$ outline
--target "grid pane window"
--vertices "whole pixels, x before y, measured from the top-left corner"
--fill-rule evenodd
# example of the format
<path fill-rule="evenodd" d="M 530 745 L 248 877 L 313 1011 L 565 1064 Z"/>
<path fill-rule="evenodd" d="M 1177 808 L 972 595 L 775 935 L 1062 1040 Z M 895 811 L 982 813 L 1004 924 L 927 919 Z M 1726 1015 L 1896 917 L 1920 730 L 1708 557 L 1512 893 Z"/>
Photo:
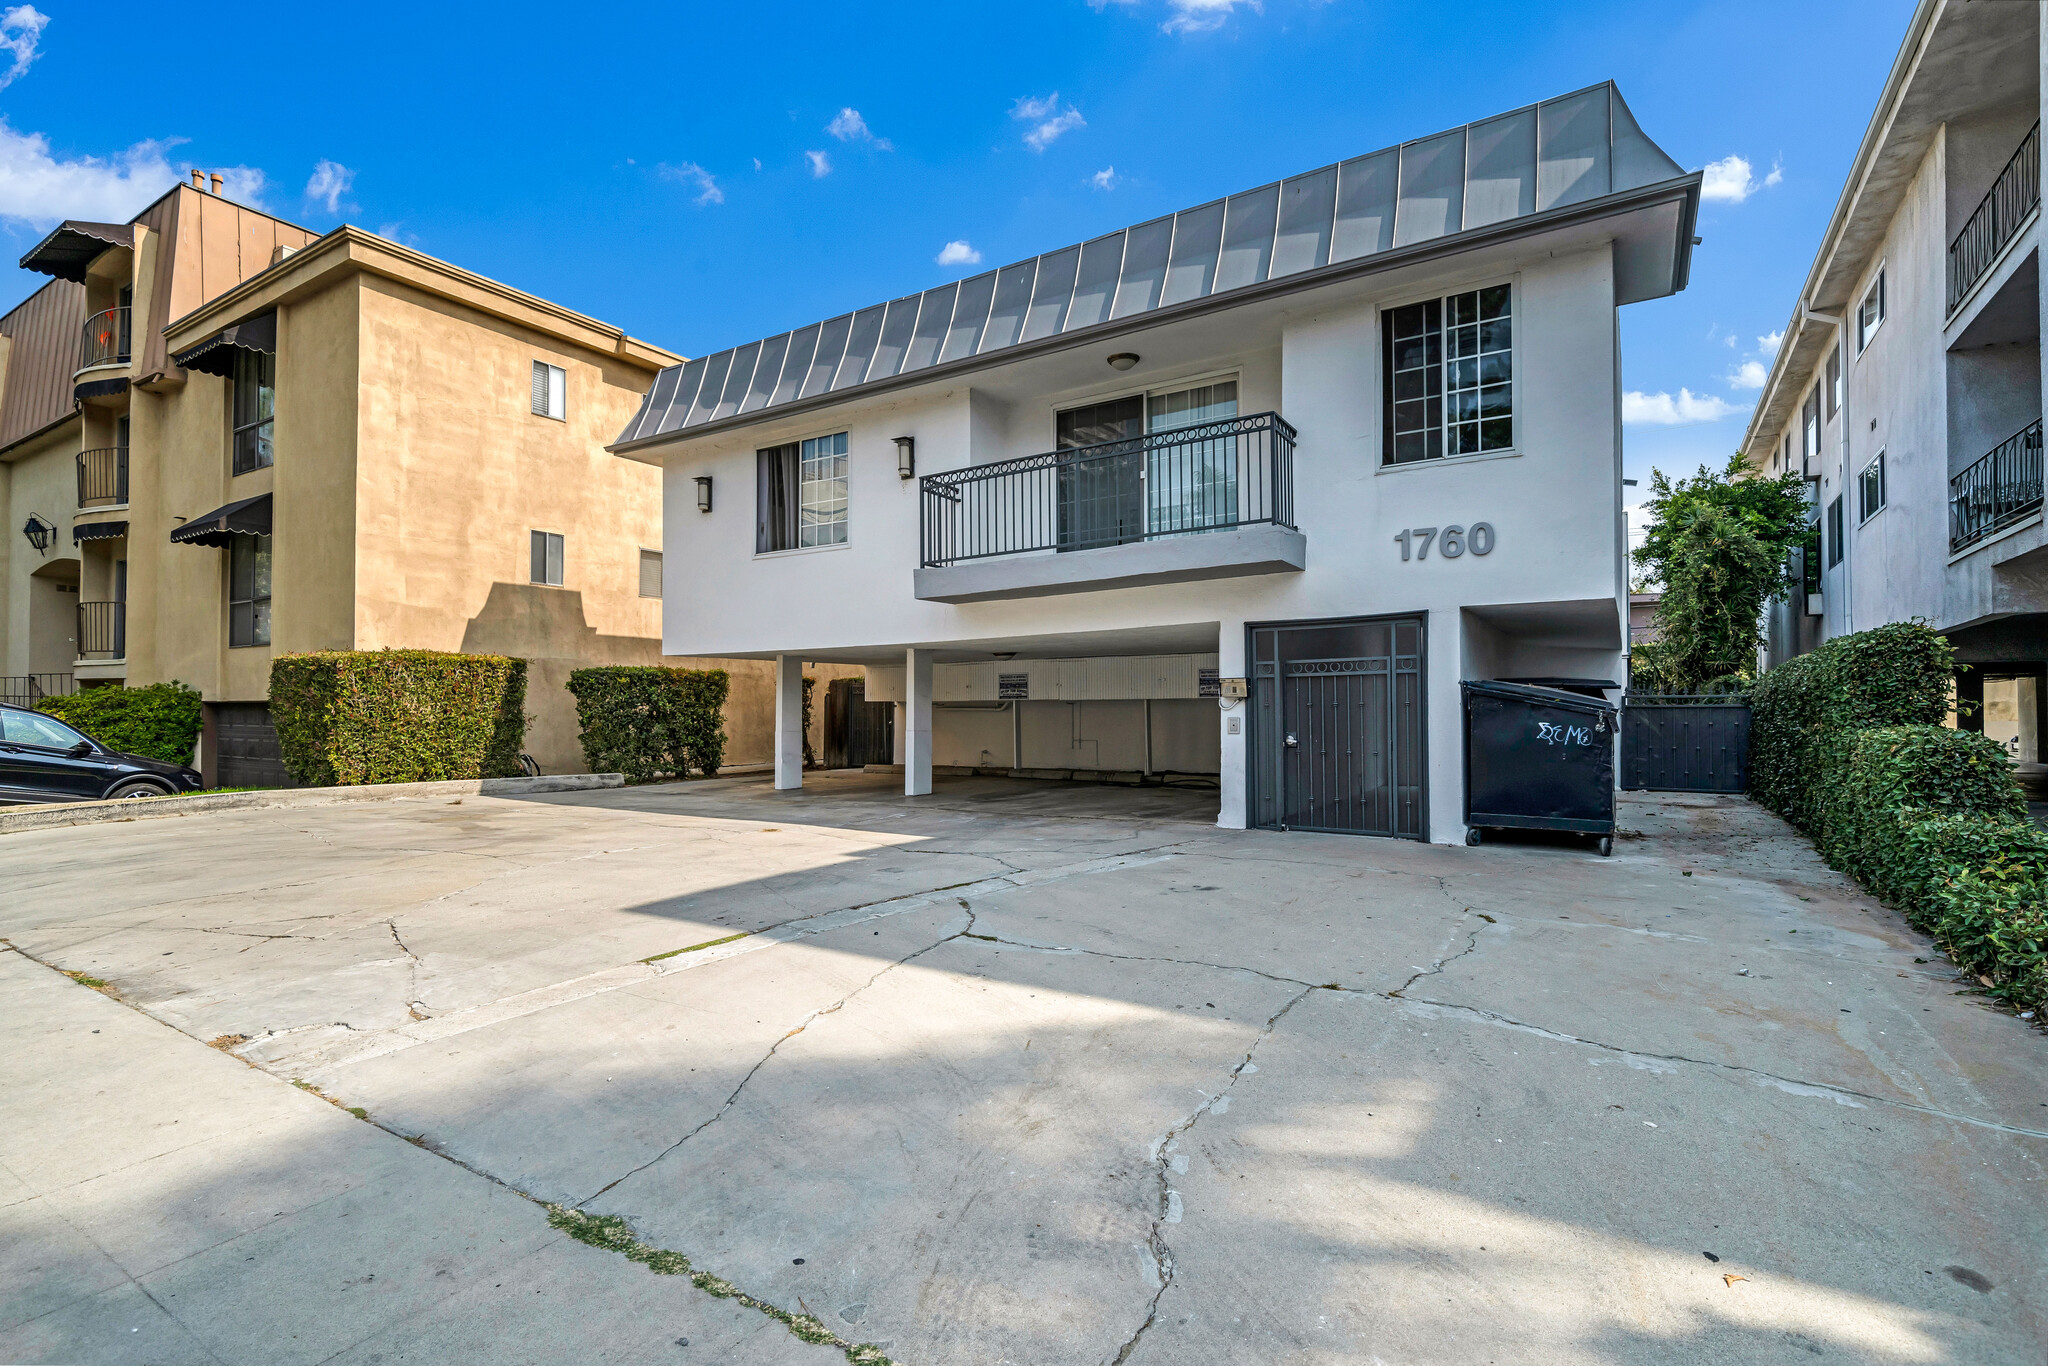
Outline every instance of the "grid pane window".
<path fill-rule="evenodd" d="M 233 537 L 230 552 L 230 647 L 268 646 L 271 641 L 271 580 L 272 536 L 239 534 Z"/>
<path fill-rule="evenodd" d="M 273 436 L 275 391 L 275 355 L 237 347 L 235 354 L 233 381 L 233 473 L 239 474 L 274 464 Z"/>
<path fill-rule="evenodd" d="M 1513 444 L 1512 377 L 1512 287 L 1504 284 L 1386 310 L 1383 314 L 1383 346 L 1386 392 L 1385 463 L 1394 464 L 1512 449 Z"/>
<path fill-rule="evenodd" d="M 842 544 L 847 540 L 847 433 L 804 440 L 801 445 L 798 511 L 799 546 L 806 547 Z"/>

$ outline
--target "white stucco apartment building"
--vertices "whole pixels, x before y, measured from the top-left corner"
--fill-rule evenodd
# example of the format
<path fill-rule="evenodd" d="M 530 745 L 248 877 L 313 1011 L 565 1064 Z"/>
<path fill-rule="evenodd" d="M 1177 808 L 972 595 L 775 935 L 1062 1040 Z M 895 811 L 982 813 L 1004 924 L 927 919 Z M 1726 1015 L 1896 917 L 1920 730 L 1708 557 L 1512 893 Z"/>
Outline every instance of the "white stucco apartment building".
<path fill-rule="evenodd" d="M 2038 764 L 2048 715 L 2048 531 L 2043 528 L 2040 169 L 2044 4 L 1922 0 L 1914 15 L 1793 312 L 1742 449 L 1750 465 L 1765 474 L 1799 471 L 1809 478 L 1820 543 L 1803 588 L 1772 608 L 1767 654 L 1774 665 L 1835 636 L 1918 618 L 1944 633 L 1958 652 L 1960 697 L 1985 704 L 1959 721 L 1993 734 L 2021 764 Z"/>
<path fill-rule="evenodd" d="M 1621 493 L 1619 307 L 1685 287 L 1700 184 L 1643 135 L 1615 88 L 1605 84 L 1255 189 L 937 288 L 687 362 L 663 373 L 612 450 L 664 468 L 668 576 L 664 652 L 781 660 L 780 787 L 802 783 L 797 715 L 802 661 L 865 664 L 869 699 L 895 700 L 906 793 L 929 793 L 934 768 L 1216 774 L 1220 825 L 1332 830 L 1454 842 L 1464 838 L 1462 678 L 1548 679 L 1615 688 L 1625 677 L 1627 594 Z"/>

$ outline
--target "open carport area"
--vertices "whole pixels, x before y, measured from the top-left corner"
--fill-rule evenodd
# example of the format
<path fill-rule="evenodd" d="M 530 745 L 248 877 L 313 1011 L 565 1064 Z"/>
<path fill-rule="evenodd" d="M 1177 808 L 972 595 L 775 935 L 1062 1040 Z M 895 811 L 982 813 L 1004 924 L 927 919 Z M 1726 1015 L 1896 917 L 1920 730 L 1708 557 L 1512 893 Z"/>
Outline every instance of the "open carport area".
<path fill-rule="evenodd" d="M 959 778 L 907 799 L 888 775 L 840 775 L 787 794 L 745 779 L 571 794 L 244 811 L 4 836 L 0 1103 L 0 1360 L 184 1362 L 615 1361 L 833 1362 L 863 1343 L 902 1363 L 1584 1362 L 1755 1361 L 2039 1362 L 2048 1229 L 2048 1053 L 2038 1032 L 1970 995 L 1920 937 L 1828 869 L 1784 825 L 1737 797 L 1625 796 L 1614 857 L 1540 844 L 1477 847 L 1214 829 L 1214 793 Z M 626 1219 L 643 1262 L 660 1248 L 750 1297 L 726 1298 L 551 1227 L 546 1204 Z"/>

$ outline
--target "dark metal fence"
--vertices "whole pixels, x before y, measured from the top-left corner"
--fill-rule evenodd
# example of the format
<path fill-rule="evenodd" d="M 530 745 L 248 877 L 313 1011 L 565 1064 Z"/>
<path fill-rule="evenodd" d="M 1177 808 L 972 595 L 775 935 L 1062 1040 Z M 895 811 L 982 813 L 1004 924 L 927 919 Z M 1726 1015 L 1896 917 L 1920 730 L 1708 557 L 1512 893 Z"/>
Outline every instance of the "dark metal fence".
<path fill-rule="evenodd" d="M 123 306 L 105 310 L 88 318 L 84 324 L 81 369 L 106 364 L 126 362 L 131 356 L 131 308 Z"/>
<path fill-rule="evenodd" d="M 1625 697 L 1621 717 L 1621 787 L 1628 790 L 1692 791 L 1738 793 L 1747 789 L 1749 736 L 1751 712 L 1748 700 L 1740 694 L 1630 694 Z"/>
<path fill-rule="evenodd" d="M 86 660 L 112 660 L 125 658 L 125 602 L 81 602 L 78 606 L 78 658 Z"/>
<path fill-rule="evenodd" d="M 1293 527 L 1292 456 L 1297 431 L 1276 413 L 1269 412 L 1180 428 L 1112 442 L 979 465 L 922 477 L 921 565 L 934 567 L 1023 552 L 1070 551 L 1260 524 Z"/>
<path fill-rule="evenodd" d="M 2037 419 L 1950 480 L 1950 551 L 1958 551 L 2034 513 L 2043 506 L 2043 422 Z"/>
<path fill-rule="evenodd" d="M 10 676 L 0 676 L 0 702 L 31 708 L 44 697 L 72 695 L 77 690 L 74 676 L 68 673 L 49 672 Z"/>
<path fill-rule="evenodd" d="M 2019 225 L 2040 203 L 2040 124 L 2035 124 L 1947 251 L 1947 311 L 1952 314 L 2018 231 Z"/>
<path fill-rule="evenodd" d="M 83 508 L 128 502 L 128 450 L 125 446 L 81 451 L 77 457 L 78 506 Z"/>

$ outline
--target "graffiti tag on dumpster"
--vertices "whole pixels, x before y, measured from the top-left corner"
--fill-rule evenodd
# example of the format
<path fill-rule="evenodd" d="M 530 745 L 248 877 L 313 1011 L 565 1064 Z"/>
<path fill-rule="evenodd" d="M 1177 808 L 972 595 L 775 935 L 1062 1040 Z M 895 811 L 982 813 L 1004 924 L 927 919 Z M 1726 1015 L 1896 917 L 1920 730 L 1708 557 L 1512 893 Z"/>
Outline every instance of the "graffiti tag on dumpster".
<path fill-rule="evenodd" d="M 1549 745 L 1591 745 L 1591 730 L 1582 726 L 1566 726 L 1549 722 L 1538 722 L 1538 740 Z"/>

